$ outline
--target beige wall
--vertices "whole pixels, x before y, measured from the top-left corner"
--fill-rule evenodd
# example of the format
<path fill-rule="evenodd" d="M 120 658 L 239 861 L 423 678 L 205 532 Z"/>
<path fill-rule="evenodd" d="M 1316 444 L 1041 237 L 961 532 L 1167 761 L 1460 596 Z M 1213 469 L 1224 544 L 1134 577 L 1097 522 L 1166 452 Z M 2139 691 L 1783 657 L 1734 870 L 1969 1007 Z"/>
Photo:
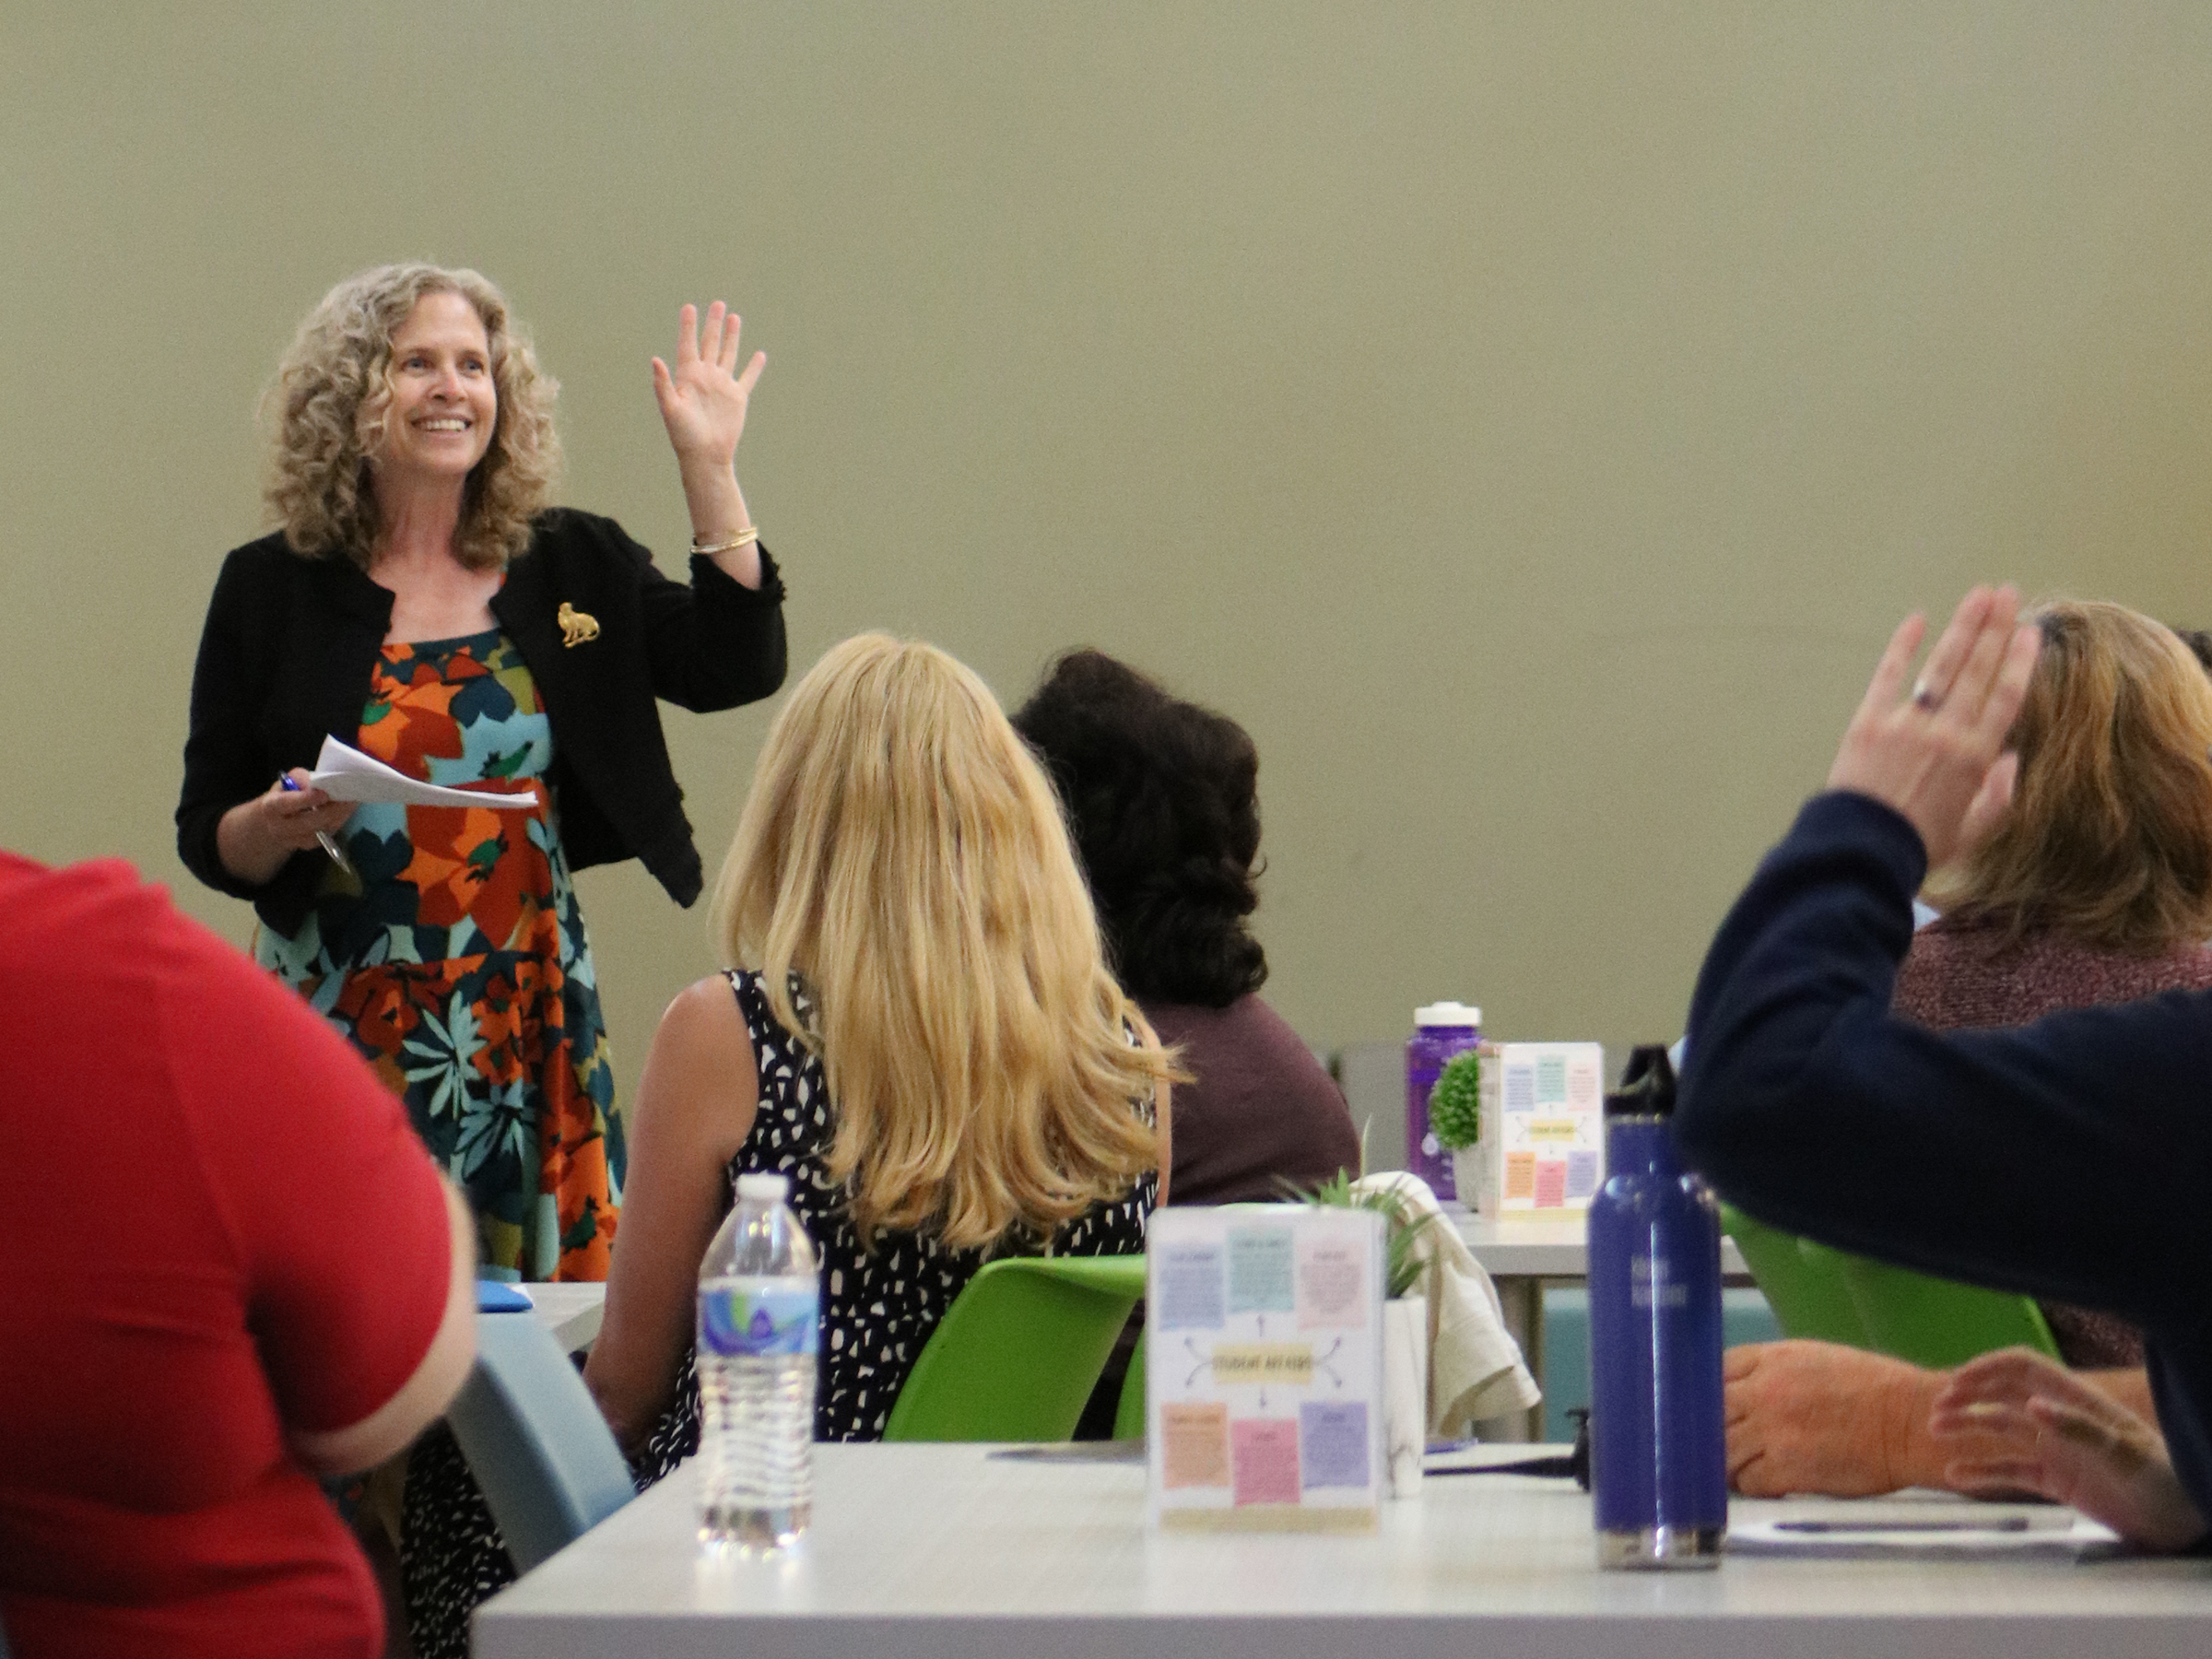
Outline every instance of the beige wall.
<path fill-rule="evenodd" d="M 567 492 L 673 555 L 687 529 L 646 377 L 681 300 L 727 295 L 771 357 L 740 470 L 790 580 L 794 661 L 868 624 L 932 637 L 1017 698 L 1054 647 L 1095 641 L 1241 718 L 1259 740 L 1269 867 L 1261 918 L 1277 1005 L 1316 1045 L 1400 1035 L 1418 1000 L 1477 998 L 1503 1034 L 1626 1041 L 1677 1032 L 1702 944 L 1753 860 L 1822 774 L 1834 735 L 1896 616 L 1994 573 L 2212 622 L 2200 565 L 2212 516 L 2212 17 L 2199 5 L 1191 5 L 688 6 L 62 7 L 0 0 L 0 532 L 6 559 L 0 841 L 49 859 L 125 854 L 234 937 L 249 914 L 183 875 L 170 836 L 193 646 L 220 554 L 258 531 L 254 396 L 301 311 L 341 274 L 394 255 L 477 264 L 505 284 L 564 386 Z M 632 866 L 583 878 L 626 1090 L 665 999 L 711 963 L 700 926 Z M 766 715 L 667 716 L 710 870 L 732 823 Z"/>

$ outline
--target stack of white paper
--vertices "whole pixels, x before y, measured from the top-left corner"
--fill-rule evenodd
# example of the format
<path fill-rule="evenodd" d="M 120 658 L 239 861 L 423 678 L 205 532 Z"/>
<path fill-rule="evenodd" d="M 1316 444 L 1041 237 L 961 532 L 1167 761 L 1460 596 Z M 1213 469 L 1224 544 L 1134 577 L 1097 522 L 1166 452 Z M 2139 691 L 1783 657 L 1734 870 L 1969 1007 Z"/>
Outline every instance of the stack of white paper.
<path fill-rule="evenodd" d="M 536 792 L 497 793 L 440 786 L 418 781 L 334 738 L 326 735 L 309 782 L 334 800 L 359 803 L 394 803 L 411 806 L 475 806 L 501 810 L 526 808 L 536 805 Z"/>

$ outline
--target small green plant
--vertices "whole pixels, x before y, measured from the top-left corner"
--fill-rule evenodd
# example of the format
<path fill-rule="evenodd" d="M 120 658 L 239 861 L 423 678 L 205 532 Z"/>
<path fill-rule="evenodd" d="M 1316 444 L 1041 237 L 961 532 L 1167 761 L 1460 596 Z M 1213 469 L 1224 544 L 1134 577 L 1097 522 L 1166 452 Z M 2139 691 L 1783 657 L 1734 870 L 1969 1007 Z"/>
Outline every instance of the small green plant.
<path fill-rule="evenodd" d="M 1340 1169 L 1336 1175 L 1305 1190 L 1285 1180 L 1277 1182 L 1288 1198 L 1315 1207 L 1338 1207 L 1371 1210 L 1384 1217 L 1387 1296 L 1394 1299 L 1408 1294 L 1418 1281 L 1422 1265 L 1413 1254 L 1413 1247 L 1424 1229 L 1440 1218 L 1436 1211 L 1418 1213 L 1406 1195 L 1389 1188 L 1356 1189 L 1351 1172 Z M 1361 1159 L 1364 1167 L 1364 1135 Z"/>
<path fill-rule="evenodd" d="M 1479 1100 L 1481 1072 L 1479 1051 L 1470 1049 L 1453 1057 L 1442 1068 L 1428 1100 L 1429 1126 L 1442 1147 L 1456 1150 L 1473 1147 L 1478 1142 L 1480 1124 Z"/>

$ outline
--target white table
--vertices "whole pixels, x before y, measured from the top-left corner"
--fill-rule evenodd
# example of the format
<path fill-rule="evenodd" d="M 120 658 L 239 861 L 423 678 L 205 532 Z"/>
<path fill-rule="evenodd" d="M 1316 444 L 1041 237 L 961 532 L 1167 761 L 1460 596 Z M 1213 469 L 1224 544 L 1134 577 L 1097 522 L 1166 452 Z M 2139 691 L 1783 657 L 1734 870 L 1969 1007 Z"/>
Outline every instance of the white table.
<path fill-rule="evenodd" d="M 545 1325 L 570 1354 L 589 1348 L 597 1337 L 602 1323 L 606 1288 L 605 1283 L 533 1283 L 519 1287 L 531 1297 L 533 1316 Z"/>
<path fill-rule="evenodd" d="M 1445 1211 L 1477 1259 L 1495 1281 L 1554 1278 L 1582 1279 L 1587 1277 L 1586 1221 L 1580 1218 L 1571 1220 L 1506 1220 L 1475 1216 L 1451 1206 Z M 1733 1240 L 1724 1235 L 1721 1244 L 1724 1278 L 1748 1278 L 1748 1270 Z"/>
<path fill-rule="evenodd" d="M 1603 1574 L 1595 1569 L 1589 1501 L 1568 1483 L 1515 1477 L 1430 1477 L 1420 1500 L 1386 1505 L 1382 1531 L 1367 1537 L 1151 1535 L 1145 1527 L 1142 1465 L 1004 1461 L 971 1445 L 818 1446 L 816 1527 L 790 1559 L 704 1559 L 696 1544 L 690 1470 L 682 1469 L 488 1604 L 478 1616 L 474 1652 L 483 1659 L 573 1659 L 613 1654 L 793 1656 L 882 1653 L 906 1656 L 1201 1654 L 1230 1659 L 1356 1654 L 1448 1659 L 1717 1659 L 1920 1654 L 1956 1659 L 2114 1659 L 2212 1652 L 2212 1562 L 1892 1562 L 1730 1559 L 1716 1572 L 1670 1575 Z M 1778 1508 L 1738 1500 L 1738 1519 Z"/>

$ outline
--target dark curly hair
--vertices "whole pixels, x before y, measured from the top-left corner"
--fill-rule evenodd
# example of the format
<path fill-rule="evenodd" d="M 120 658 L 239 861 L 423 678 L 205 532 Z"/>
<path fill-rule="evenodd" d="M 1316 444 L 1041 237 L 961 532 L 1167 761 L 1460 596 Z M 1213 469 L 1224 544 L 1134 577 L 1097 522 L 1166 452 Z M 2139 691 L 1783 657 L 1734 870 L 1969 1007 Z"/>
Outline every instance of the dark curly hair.
<path fill-rule="evenodd" d="M 1258 902 L 1254 881 L 1260 827 L 1256 794 L 1257 752 L 1248 734 L 1233 720 L 1173 697 L 1147 677 L 1095 649 L 1077 649 L 1060 656 L 1030 699 L 1011 718 L 1060 789 L 1111 958 L 1126 990 L 1136 998 L 1222 1007 L 1263 984 L 1268 972 L 1263 950 L 1245 924 Z"/>

